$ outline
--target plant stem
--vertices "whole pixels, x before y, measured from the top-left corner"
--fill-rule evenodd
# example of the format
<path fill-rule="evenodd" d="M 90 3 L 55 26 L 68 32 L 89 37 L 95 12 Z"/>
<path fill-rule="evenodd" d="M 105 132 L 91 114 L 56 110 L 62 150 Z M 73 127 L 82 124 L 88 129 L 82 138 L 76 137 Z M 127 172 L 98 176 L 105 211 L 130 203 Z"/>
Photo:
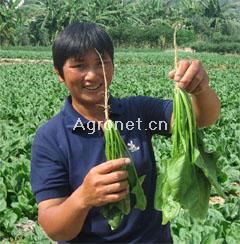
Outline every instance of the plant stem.
<path fill-rule="evenodd" d="M 174 55 L 175 53 L 174 58 L 175 70 L 177 69 L 178 57 L 178 49 L 176 39 L 176 34 L 178 29 L 178 25 L 176 23 L 174 30 L 173 41 L 174 51 Z"/>
<path fill-rule="evenodd" d="M 96 48 L 95 50 L 99 57 L 101 62 L 103 72 L 105 87 L 104 103 L 104 107 L 105 119 L 106 121 L 109 120 L 109 112 L 108 101 L 109 97 L 108 94 L 108 85 L 106 77 L 105 68 L 103 60 L 101 55 Z"/>

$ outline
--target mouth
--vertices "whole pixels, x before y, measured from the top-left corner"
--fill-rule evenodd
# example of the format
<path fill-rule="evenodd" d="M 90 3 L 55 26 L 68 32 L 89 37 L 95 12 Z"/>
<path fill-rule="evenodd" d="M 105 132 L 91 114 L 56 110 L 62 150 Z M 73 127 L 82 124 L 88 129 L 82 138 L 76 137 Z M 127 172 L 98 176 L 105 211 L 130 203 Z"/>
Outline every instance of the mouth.
<path fill-rule="evenodd" d="M 89 91 L 92 92 L 96 91 L 100 89 L 102 87 L 103 83 L 98 84 L 89 86 L 85 86 L 84 88 Z"/>

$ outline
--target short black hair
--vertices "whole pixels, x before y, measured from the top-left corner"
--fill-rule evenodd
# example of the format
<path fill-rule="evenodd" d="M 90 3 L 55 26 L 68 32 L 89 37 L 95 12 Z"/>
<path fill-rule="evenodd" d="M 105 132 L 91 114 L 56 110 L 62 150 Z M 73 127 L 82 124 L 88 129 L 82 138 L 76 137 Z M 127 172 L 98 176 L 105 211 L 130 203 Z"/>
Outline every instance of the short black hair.
<path fill-rule="evenodd" d="M 114 54 L 114 50 L 113 43 L 110 37 L 105 30 L 100 27 L 94 23 L 86 22 L 76 22 L 66 27 L 55 40 L 52 47 L 53 62 L 54 66 L 58 71 L 61 76 L 64 77 L 63 71 L 63 67 L 65 63 L 68 58 L 79 58 L 83 55 L 89 50 L 94 48 L 98 50 L 101 54 L 105 52 L 109 55 L 113 62 Z"/>

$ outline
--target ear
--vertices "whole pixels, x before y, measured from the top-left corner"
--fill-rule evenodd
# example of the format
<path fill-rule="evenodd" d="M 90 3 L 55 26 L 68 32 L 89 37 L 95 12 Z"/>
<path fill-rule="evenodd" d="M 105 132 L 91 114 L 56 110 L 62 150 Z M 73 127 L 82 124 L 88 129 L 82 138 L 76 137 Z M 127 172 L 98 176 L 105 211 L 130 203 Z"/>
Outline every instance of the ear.
<path fill-rule="evenodd" d="M 61 76 L 59 71 L 55 66 L 54 69 L 57 75 L 60 82 L 65 82 L 64 78 Z"/>

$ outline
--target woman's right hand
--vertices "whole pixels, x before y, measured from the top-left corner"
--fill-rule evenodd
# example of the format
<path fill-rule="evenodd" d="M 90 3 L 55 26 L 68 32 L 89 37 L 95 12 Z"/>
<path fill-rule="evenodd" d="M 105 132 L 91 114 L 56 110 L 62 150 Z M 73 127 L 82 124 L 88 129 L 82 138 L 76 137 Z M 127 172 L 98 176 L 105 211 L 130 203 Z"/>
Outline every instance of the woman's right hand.
<path fill-rule="evenodd" d="M 83 182 L 77 190 L 81 199 L 82 204 L 87 208 L 105 205 L 105 204 L 119 201 L 126 197 L 129 192 L 129 187 L 127 179 L 128 177 L 128 172 L 125 170 L 121 170 L 121 167 L 128 165 L 130 162 L 130 158 L 121 158 L 119 159 L 107 161 L 103 163 L 92 168 L 85 177 Z"/>
<path fill-rule="evenodd" d="M 38 221 L 48 235 L 54 240 L 70 240 L 80 233 L 89 211 L 92 207 L 99 206 L 112 202 L 116 202 L 124 198 L 128 193 L 128 173 L 126 170 L 122 170 L 121 167 L 130 163 L 130 159 L 122 158 L 105 162 L 92 168 L 85 177 L 83 183 L 68 197 L 48 199 L 43 201 L 38 204 Z"/>

